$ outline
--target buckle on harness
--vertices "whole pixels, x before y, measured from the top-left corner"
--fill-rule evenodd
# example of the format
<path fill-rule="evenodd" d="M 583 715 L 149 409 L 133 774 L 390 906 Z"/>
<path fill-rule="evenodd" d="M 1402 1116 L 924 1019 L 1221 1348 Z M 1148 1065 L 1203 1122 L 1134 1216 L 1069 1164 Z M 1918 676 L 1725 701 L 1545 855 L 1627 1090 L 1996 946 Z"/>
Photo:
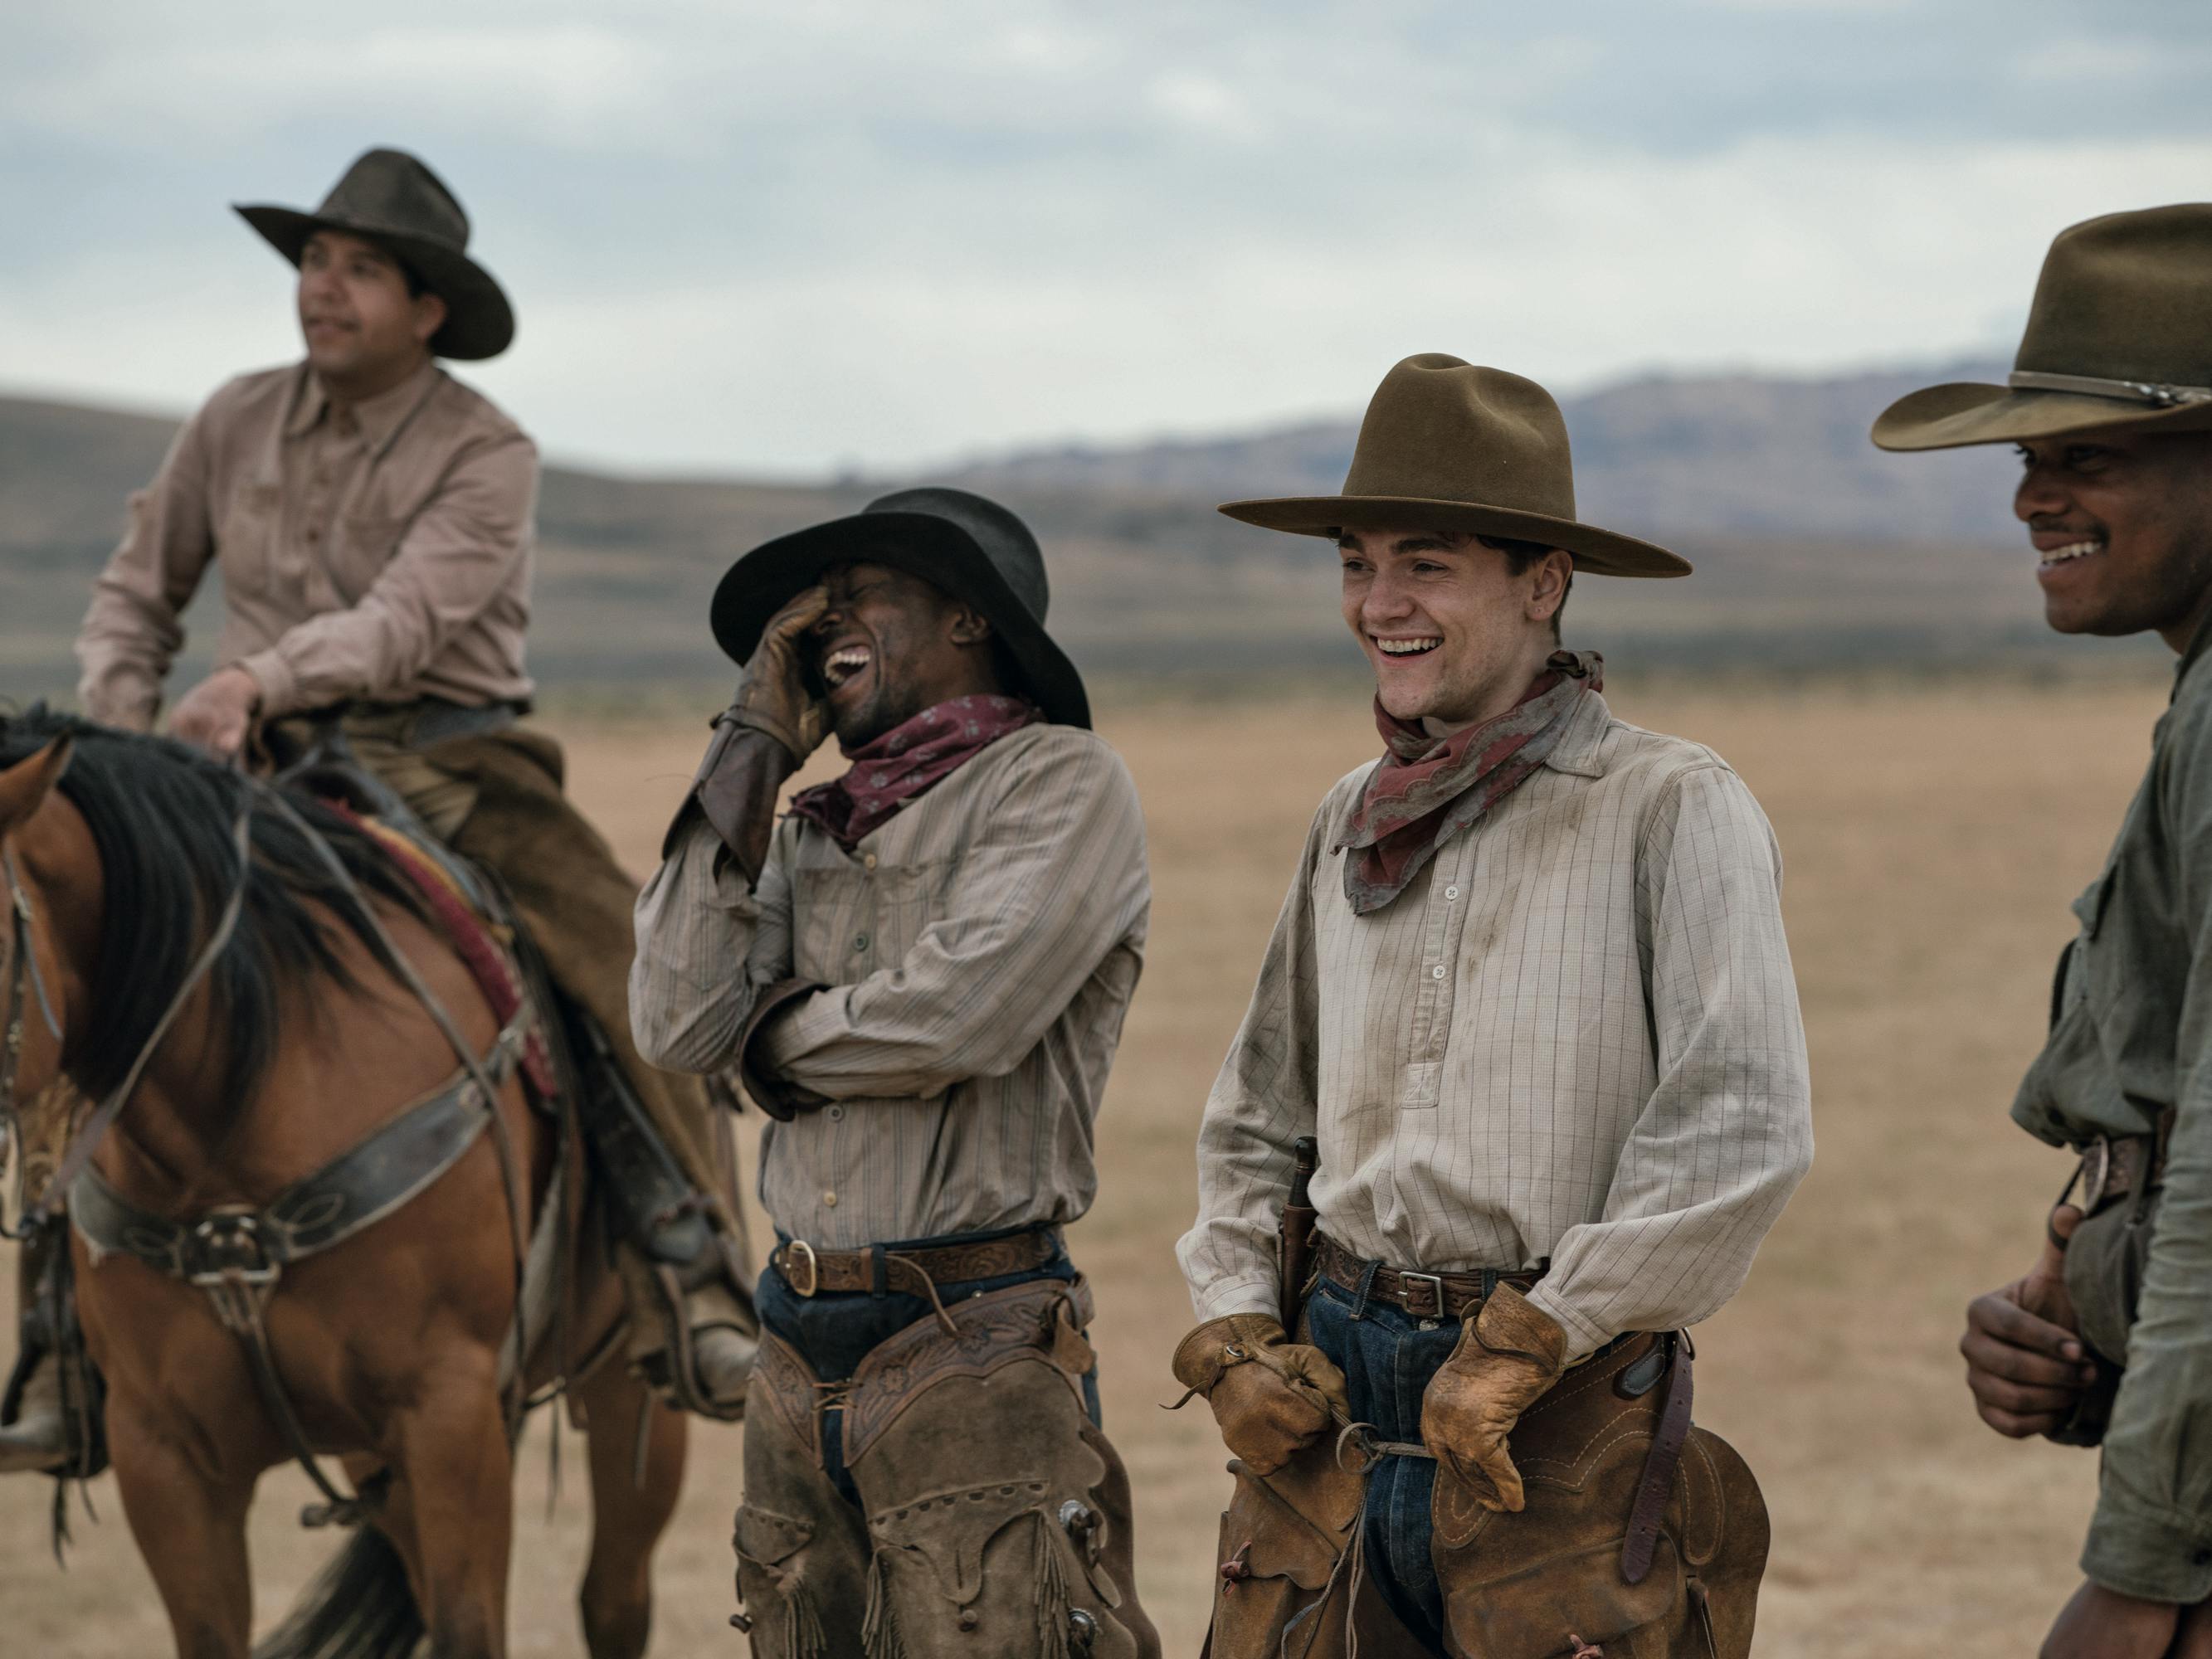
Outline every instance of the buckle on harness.
<path fill-rule="evenodd" d="M 1442 1320 L 1446 1315 L 1446 1295 L 1443 1277 L 1437 1273 L 1401 1271 L 1399 1276 L 1401 1286 L 1401 1299 L 1405 1313 L 1417 1318 Z M 1425 1285 L 1433 1305 L 1425 1310 L 1414 1305 L 1414 1288 L 1417 1283 Z"/>
<path fill-rule="evenodd" d="M 192 1269 L 187 1275 L 188 1282 L 198 1287 L 208 1288 L 234 1282 L 255 1286 L 273 1283 L 278 1276 L 279 1266 L 270 1260 L 257 1212 L 243 1209 L 220 1209 L 208 1214 L 189 1234 Z"/>
<path fill-rule="evenodd" d="M 803 1240 L 792 1240 L 786 1246 L 783 1275 L 787 1285 L 794 1293 L 803 1298 L 811 1298 L 818 1292 L 820 1273 L 818 1261 L 810 1243 Z M 797 1253 L 804 1253 L 807 1269 L 807 1282 L 802 1287 L 793 1276 L 788 1265 Z"/>

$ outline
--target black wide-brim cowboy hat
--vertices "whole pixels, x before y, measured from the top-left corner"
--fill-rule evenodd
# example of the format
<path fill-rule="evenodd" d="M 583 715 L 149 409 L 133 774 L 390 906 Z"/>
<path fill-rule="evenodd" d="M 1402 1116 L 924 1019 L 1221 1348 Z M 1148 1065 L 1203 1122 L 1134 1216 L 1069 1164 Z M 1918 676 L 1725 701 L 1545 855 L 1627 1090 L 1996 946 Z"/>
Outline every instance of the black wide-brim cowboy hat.
<path fill-rule="evenodd" d="M 465 253 L 471 225 L 456 197 L 422 161 L 404 152 L 378 148 L 359 156 L 317 210 L 309 212 L 273 204 L 233 204 L 235 211 L 296 268 L 309 239 L 319 230 L 335 230 L 374 240 L 404 263 L 427 289 L 445 301 L 448 316 L 428 343 L 434 356 L 474 362 L 496 356 L 510 346 L 516 331 L 512 305 L 495 278 Z"/>
<path fill-rule="evenodd" d="M 1342 492 L 1334 495 L 1237 501 L 1219 507 L 1224 515 L 1267 529 L 1334 538 L 1347 529 L 1407 528 L 1464 532 L 1539 543 L 1571 552 L 1577 570 L 1625 577 L 1674 577 L 1692 573 L 1689 562 L 1656 544 L 1583 523 L 1576 516 L 1569 437 L 1558 405 L 1543 386 L 1520 376 L 1434 352 L 1406 358 L 1391 369 L 1370 401 Z"/>
<path fill-rule="evenodd" d="M 2045 257 L 2015 363 L 2005 386 L 1958 381 L 1923 388 L 1893 403 L 1875 421 L 1870 437 L 1879 448 L 1907 452 L 2048 439 L 2105 428 L 2190 431 L 2212 429 L 2212 204 L 2184 204 L 2101 216 L 2061 231 Z"/>
<path fill-rule="evenodd" d="M 723 653 L 741 665 L 750 659 L 769 622 L 785 604 L 836 565 L 872 562 L 908 571 L 971 606 L 988 621 L 1023 684 L 1008 689 L 1029 696 L 1051 722 L 1087 728 L 1092 724 L 1086 691 L 1073 662 L 1044 629 L 1049 592 L 1042 552 L 1028 527 L 1012 512 L 978 495 L 950 488 L 930 487 L 898 491 L 872 502 L 859 513 L 774 538 L 742 556 L 720 579 L 712 602 L 709 623 Z"/>

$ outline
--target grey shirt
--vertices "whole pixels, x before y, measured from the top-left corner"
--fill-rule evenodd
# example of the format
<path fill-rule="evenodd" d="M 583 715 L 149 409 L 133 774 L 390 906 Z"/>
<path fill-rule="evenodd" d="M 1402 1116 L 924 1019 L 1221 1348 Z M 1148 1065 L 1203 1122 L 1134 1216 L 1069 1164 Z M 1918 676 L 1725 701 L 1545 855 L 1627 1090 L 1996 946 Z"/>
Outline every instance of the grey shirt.
<path fill-rule="evenodd" d="M 2081 1561 L 2085 1573 L 2111 1589 L 2149 1599 L 2191 1604 L 2212 1595 L 2212 667 L 2202 631 L 2179 664 L 2171 705 L 2155 725 L 2150 767 L 2129 810 L 2104 871 L 2074 905 L 2081 927 L 2058 994 L 2050 1038 L 2023 1084 L 2012 1114 L 2032 1133 L 2058 1146 L 2151 1133 L 2162 1112 L 2175 1108 L 2163 1190 L 2117 1401 L 2104 1441 L 2100 1498 Z"/>
<path fill-rule="evenodd" d="M 1142 817 L 1127 769 L 1100 738 L 1070 726 L 1035 725 L 996 741 L 847 852 L 816 823 L 790 817 L 778 823 L 759 882 L 750 888 L 708 824 L 693 823 L 639 898 L 630 993 L 633 1030 L 643 1056 L 668 1069 L 706 1073 L 726 1065 L 760 992 L 792 977 L 827 985 L 763 1026 L 762 1055 L 786 1078 L 829 1103 L 763 1132 L 759 1192 L 769 1215 L 784 1234 L 836 1249 L 1079 1218 L 1096 1196 L 1093 1123 L 1141 963 L 1150 902 Z"/>
<path fill-rule="evenodd" d="M 1779 904 L 1780 856 L 1766 820 L 1741 781 L 1709 749 L 1622 723 L 1592 694 L 1537 772 L 1437 854 L 1397 899 L 1364 916 L 1349 908 L 1336 842 L 1367 776 L 1364 768 L 1340 781 L 1316 815 L 1243 1023 L 1207 1102 L 1200 1135 L 1199 1215 L 1179 1254 L 1200 1318 L 1277 1307 L 1276 1226 L 1297 1136 L 1317 1135 L 1321 1164 L 1311 1191 L 1323 1231 L 1358 1255 L 1419 1271 L 1551 1268 L 1530 1299 L 1564 1328 L 1571 1358 L 1627 1330 L 1672 1329 L 1703 1320 L 1734 1293 L 1812 1156 L 1806 1050 Z"/>

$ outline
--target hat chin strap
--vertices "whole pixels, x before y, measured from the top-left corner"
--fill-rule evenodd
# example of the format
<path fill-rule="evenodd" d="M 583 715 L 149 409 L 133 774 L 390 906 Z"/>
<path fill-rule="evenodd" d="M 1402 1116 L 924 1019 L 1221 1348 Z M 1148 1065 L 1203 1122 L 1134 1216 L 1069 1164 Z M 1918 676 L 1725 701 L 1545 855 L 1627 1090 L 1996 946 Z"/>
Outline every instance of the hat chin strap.
<path fill-rule="evenodd" d="M 2014 371 L 2007 377 L 2011 389 L 2068 392 L 2125 399 L 2164 408 L 2212 402 L 2212 387 L 2175 385 L 2034 371 Z"/>

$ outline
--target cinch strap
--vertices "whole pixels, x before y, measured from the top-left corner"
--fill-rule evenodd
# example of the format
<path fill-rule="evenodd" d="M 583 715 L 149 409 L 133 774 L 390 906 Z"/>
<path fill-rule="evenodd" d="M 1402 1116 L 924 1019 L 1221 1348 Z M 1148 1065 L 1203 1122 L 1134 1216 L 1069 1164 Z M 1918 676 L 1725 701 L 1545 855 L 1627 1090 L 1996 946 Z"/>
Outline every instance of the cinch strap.
<path fill-rule="evenodd" d="M 2174 385 L 2036 371 L 2014 371 L 2007 377 L 2011 389 L 2072 392 L 2148 403 L 2162 408 L 2212 402 L 2212 387 Z"/>

